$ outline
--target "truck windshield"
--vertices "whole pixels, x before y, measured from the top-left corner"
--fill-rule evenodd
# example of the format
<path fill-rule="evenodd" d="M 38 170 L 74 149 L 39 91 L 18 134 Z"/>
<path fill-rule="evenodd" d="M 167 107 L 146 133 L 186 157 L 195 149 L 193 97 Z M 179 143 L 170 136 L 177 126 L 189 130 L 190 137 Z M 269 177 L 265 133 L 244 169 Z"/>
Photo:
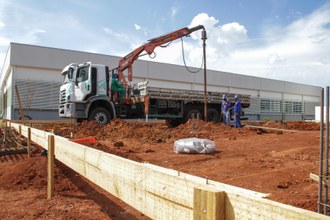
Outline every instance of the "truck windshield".
<path fill-rule="evenodd" d="M 63 80 L 64 84 L 68 83 L 73 81 L 73 71 L 75 71 L 71 68 L 70 68 L 65 72 L 63 74 L 64 79 Z"/>

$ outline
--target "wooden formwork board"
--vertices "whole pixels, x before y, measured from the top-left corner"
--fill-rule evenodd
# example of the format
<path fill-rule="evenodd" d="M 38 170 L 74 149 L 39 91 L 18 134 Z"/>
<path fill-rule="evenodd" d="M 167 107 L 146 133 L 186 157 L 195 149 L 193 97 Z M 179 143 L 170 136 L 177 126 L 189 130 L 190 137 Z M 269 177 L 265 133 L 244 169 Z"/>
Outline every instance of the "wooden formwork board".
<path fill-rule="evenodd" d="M 201 213 L 195 210 L 211 210 L 221 213 L 210 213 L 206 215 L 211 219 L 303 219 L 330 219 L 330 217 L 306 210 L 272 201 L 264 198 L 267 194 L 260 193 L 209 180 L 173 170 L 146 163 L 140 163 L 107 153 L 72 142 L 65 138 L 59 136 L 55 136 L 55 158 L 80 174 L 146 215 L 154 219 L 200 219 L 195 216 L 201 216 Z M 48 136 L 54 134 L 35 129 L 31 129 L 31 139 L 47 150 Z M 205 191 L 210 193 L 195 195 L 201 188 Z M 27 129 L 21 124 L 22 134 L 25 136 Z M 16 129 L 18 129 L 19 124 L 10 124 Z M 212 207 L 219 207 L 226 210 L 216 210 Z M 195 201 L 202 198 L 207 202 Z M 205 204 L 210 207 L 200 207 Z M 204 195 L 209 195 L 206 199 Z"/>
<path fill-rule="evenodd" d="M 47 150 L 48 148 L 48 144 L 47 146 L 48 141 L 48 137 L 49 135 L 53 135 L 53 133 L 47 132 L 33 128 L 31 128 L 31 141 L 41 146 Z M 17 130 L 18 132 L 19 128 L 20 127 L 21 127 L 21 131 L 23 136 L 28 137 L 28 127 L 20 124 L 12 123 L 11 122 L 11 126 Z"/>
<path fill-rule="evenodd" d="M 66 119 L 64 120 L 25 120 L 25 124 L 71 124 L 72 122 L 72 120 L 70 119 Z M 12 120 L 9 122 L 16 123 L 22 123 L 22 120 Z M 5 122 L 10 120 L 3 120 Z"/>

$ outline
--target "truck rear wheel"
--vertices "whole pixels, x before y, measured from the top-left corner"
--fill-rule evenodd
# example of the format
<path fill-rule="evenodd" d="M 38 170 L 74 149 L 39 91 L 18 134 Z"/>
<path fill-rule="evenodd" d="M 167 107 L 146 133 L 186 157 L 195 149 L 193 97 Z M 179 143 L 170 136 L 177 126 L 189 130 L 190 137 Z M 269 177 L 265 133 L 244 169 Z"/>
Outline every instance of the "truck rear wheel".
<path fill-rule="evenodd" d="M 110 122 L 111 118 L 110 112 L 107 109 L 103 108 L 96 108 L 91 111 L 89 116 L 89 120 L 94 120 L 99 123 L 99 124 L 104 125 Z"/>
<path fill-rule="evenodd" d="M 210 108 L 207 111 L 207 121 L 210 122 L 218 122 L 220 121 L 220 117 L 218 111 L 216 109 Z"/>

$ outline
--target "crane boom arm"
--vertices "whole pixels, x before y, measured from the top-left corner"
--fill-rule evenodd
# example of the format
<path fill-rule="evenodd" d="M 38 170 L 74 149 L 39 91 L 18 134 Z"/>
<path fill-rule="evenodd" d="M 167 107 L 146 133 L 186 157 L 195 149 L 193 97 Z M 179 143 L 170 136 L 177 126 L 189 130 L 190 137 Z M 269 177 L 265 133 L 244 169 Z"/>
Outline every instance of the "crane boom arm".
<path fill-rule="evenodd" d="M 172 32 L 152 39 L 148 40 L 148 42 L 135 49 L 135 50 L 128 54 L 124 57 L 119 60 L 118 71 L 119 78 L 122 83 L 126 85 L 127 85 L 127 83 L 125 77 L 123 73 L 127 68 L 128 70 L 128 81 L 131 82 L 132 80 L 132 66 L 135 60 L 138 59 L 139 55 L 144 51 L 148 54 L 152 54 L 155 48 L 159 46 L 163 45 L 172 41 L 188 35 L 192 33 L 193 32 L 203 29 L 205 32 L 205 29 L 203 25 L 198 25 L 198 26 L 191 28 L 186 27 Z"/>

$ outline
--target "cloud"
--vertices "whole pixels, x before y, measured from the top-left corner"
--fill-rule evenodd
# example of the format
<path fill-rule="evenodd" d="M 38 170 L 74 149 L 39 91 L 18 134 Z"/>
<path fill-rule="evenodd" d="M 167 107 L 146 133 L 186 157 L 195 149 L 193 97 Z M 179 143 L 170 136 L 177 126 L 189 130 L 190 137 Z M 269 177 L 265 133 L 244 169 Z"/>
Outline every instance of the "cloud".
<path fill-rule="evenodd" d="M 177 15 L 179 8 L 176 6 L 172 6 L 171 9 L 171 18 L 173 18 Z"/>
<path fill-rule="evenodd" d="M 8 46 L 10 42 L 10 39 L 2 37 L 0 37 L 0 46 Z"/>
<path fill-rule="evenodd" d="M 329 53 L 330 49 L 330 5 L 328 4 L 320 8 L 307 16 L 302 17 L 300 13 L 295 13 L 297 18 L 293 23 L 281 27 L 267 26 L 259 39 L 249 38 L 248 31 L 244 26 L 235 21 L 225 24 L 221 24 L 219 20 L 205 13 L 200 13 L 193 18 L 189 27 L 194 27 L 201 24 L 204 25 L 207 31 L 206 51 L 207 55 L 207 68 L 223 71 L 255 76 L 315 85 L 325 86 L 330 83 L 330 57 Z M 200 66 L 202 57 L 201 37 L 200 32 L 195 32 L 191 34 L 191 40 L 184 38 L 184 46 L 185 56 L 188 65 L 198 67 Z M 158 55 L 156 59 L 160 62 L 165 62 L 178 64 L 182 65 L 181 41 L 174 41 L 167 49 L 155 49 Z"/>
<path fill-rule="evenodd" d="M 0 31 L 4 26 L 5 28 L 5 23 L 0 21 Z"/>
<path fill-rule="evenodd" d="M 135 30 L 140 30 L 141 28 L 142 27 L 136 24 L 134 24 Z"/>
<path fill-rule="evenodd" d="M 252 47 L 236 48 L 235 53 L 231 57 L 229 61 L 220 66 L 212 66 L 217 69 L 245 74 L 296 82 L 324 86 L 330 82 L 330 76 L 325 74 L 330 71 L 330 57 L 329 53 L 330 49 L 330 29 L 328 25 L 330 22 L 330 6 L 326 5 L 307 16 L 302 17 L 285 27 L 273 29 L 270 25 L 264 33 L 265 38 L 262 42 L 249 39 Z"/>
<path fill-rule="evenodd" d="M 286 58 L 284 57 L 279 56 L 276 52 L 275 54 L 271 54 L 269 55 L 269 59 L 268 63 L 271 65 L 272 65 L 285 62 Z"/>

